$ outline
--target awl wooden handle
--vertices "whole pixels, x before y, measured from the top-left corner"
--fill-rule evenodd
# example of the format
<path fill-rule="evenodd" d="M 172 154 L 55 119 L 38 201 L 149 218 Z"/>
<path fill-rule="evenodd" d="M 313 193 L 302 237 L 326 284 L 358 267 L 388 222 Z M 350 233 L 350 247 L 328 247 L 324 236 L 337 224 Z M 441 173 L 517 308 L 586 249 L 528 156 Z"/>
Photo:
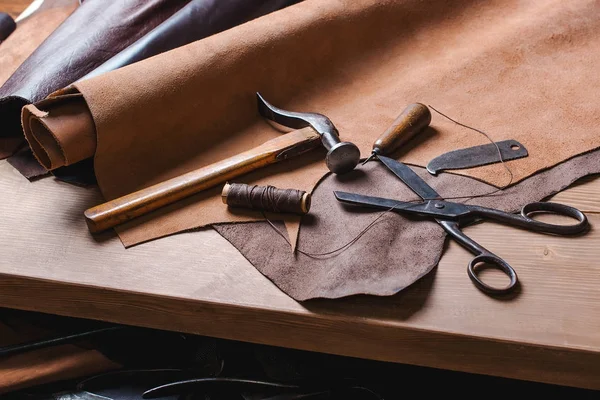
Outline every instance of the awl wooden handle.
<path fill-rule="evenodd" d="M 231 179 L 259 168 L 303 153 L 321 145 L 320 135 L 311 128 L 302 128 L 282 135 L 250 150 L 218 162 L 151 186 L 91 208 L 84 212 L 88 228 L 93 233 L 103 231 L 199 192 L 225 182 Z"/>
<path fill-rule="evenodd" d="M 426 128 L 431 123 L 431 113 L 427 106 L 420 103 L 413 103 L 408 106 L 395 120 L 392 124 L 374 143 L 373 148 L 373 154 L 387 155 L 397 150 L 417 134 Z"/>

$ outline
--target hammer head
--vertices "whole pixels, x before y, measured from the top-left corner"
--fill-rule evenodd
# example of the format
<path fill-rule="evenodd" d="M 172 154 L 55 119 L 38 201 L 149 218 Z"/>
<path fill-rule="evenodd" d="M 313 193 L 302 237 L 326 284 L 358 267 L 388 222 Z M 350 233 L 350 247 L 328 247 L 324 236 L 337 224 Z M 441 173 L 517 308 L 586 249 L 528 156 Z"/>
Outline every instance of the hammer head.
<path fill-rule="evenodd" d="M 326 158 L 326 164 L 329 170 L 337 174 L 342 174 L 350 171 L 354 169 L 358 163 L 360 158 L 360 151 L 355 144 L 348 142 L 341 142 L 339 138 L 339 133 L 331 121 L 324 115 L 316 113 L 299 112 L 295 112 L 283 110 L 276 107 L 267 102 L 258 92 L 257 95 L 258 109 L 261 116 L 284 126 L 295 129 L 299 129 L 310 126 L 321 135 L 321 140 L 324 146 L 328 151 Z"/>

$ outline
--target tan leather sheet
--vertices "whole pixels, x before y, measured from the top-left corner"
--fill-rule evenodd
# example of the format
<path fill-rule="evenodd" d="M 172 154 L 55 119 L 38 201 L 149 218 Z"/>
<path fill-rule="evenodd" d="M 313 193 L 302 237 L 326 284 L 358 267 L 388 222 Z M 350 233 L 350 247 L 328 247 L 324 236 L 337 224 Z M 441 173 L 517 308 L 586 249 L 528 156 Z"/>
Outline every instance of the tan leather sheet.
<path fill-rule="evenodd" d="M 79 106 L 83 114 L 88 106 L 95 126 L 83 131 L 96 133 L 95 153 L 95 169 L 100 187 L 107 200 L 243 151 L 281 133 L 259 118 L 254 93 L 259 90 L 272 104 L 290 110 L 320 112 L 330 117 L 344 139 L 356 142 L 365 158 L 375 138 L 385 130 L 406 105 L 416 101 L 432 105 L 456 119 L 488 132 L 494 140 L 516 139 L 527 147 L 530 157 L 509 162 L 516 182 L 572 157 L 600 146 L 597 124 L 599 107 L 593 88 L 600 86 L 600 9 L 596 1 L 462 1 L 326 1 L 308 0 L 203 40 L 83 82 L 53 96 L 80 91 L 84 98 Z M 129 245 L 183 230 L 214 223 L 257 219 L 256 215 L 240 212 L 232 215 L 221 203 L 217 188 L 118 229 L 122 241 Z M 460 127 L 434 114 L 431 129 L 398 155 L 403 161 L 423 166 L 433 157 L 450 150 L 486 143 L 485 137 Z M 267 169 L 243 180 L 308 190 L 327 172 L 320 150 L 308 156 Z M 498 164 L 459 172 L 497 186 L 508 183 Z M 37 128 L 37 120 L 52 120 L 54 111 L 35 117 L 39 111 L 32 105 L 23 120 L 25 131 Z M 61 131 L 52 133 L 60 143 Z"/>

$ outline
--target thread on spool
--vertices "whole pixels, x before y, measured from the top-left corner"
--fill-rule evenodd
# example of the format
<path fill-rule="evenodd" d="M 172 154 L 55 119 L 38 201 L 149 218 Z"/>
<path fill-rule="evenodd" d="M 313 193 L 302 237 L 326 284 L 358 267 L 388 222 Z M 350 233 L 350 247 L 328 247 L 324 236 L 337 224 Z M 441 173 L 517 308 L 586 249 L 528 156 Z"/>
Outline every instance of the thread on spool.
<path fill-rule="evenodd" d="M 234 183 L 228 184 L 223 187 L 222 197 L 223 201 L 229 206 L 251 209 L 266 212 L 282 213 L 307 214 L 310 208 L 310 194 L 304 191 L 295 189 L 282 189 L 269 185 L 263 186 Z"/>

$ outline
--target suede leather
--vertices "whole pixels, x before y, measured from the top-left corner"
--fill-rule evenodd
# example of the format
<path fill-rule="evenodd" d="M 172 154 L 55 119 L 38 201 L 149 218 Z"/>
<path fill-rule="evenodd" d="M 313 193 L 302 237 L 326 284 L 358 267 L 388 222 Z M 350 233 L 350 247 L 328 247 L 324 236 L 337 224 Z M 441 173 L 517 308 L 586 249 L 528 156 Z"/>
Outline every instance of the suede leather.
<path fill-rule="evenodd" d="M 190 0 L 152 0 L 148 1 L 128 0 L 113 2 L 98 0 L 87 0 L 26 59 L 6 81 L 0 89 L 0 137 L 5 139 L 22 138 L 22 131 L 20 122 L 21 108 L 26 104 L 41 100 L 54 91 L 72 83 L 144 35 L 184 6 Z M 9 154 L 11 149 L 3 148 L 0 152 Z"/>
<path fill-rule="evenodd" d="M 32 121 L 53 119 L 53 108 L 66 95 L 81 93 L 95 123 L 84 132 L 96 131 L 97 147 L 93 154 L 99 187 L 108 200 L 243 151 L 281 133 L 258 116 L 254 92 L 260 91 L 268 101 L 284 109 L 319 112 L 328 116 L 339 130 L 342 138 L 357 143 L 364 158 L 370 153 L 372 143 L 410 102 L 421 102 L 433 106 L 464 123 L 486 131 L 495 140 L 516 139 L 529 149 L 529 157 L 509 162 L 516 182 L 600 145 L 597 129 L 598 101 L 592 88 L 600 85 L 596 67 L 600 62 L 600 8 L 590 0 L 537 2 L 502 1 L 474 2 L 429 1 L 328 1 L 308 0 L 207 38 L 79 83 L 51 95 L 58 100 L 50 107 L 28 106 L 23 119 L 25 130 L 43 126 Z M 224 209 L 217 190 L 207 191 L 117 229 L 125 246 L 209 224 L 261 219 L 255 214 Z M 487 138 L 458 126 L 434 113 L 431 128 L 394 156 L 422 167 L 432 158 L 447 151 L 487 143 Z M 309 192 L 326 173 L 322 151 L 316 151 L 297 160 L 290 160 L 240 179 L 245 182 L 295 188 Z M 500 164 L 459 171 L 463 174 L 500 187 L 508 182 Z M 61 132 L 52 132 L 49 136 L 60 137 Z"/>
<path fill-rule="evenodd" d="M 143 37 L 80 79 L 81 80 L 88 79 L 156 55 L 217 33 L 294 3 L 299 0 L 275 0 L 259 1 L 237 0 L 224 2 L 217 0 L 192 0 L 188 4 Z"/>
<path fill-rule="evenodd" d="M 329 256 L 309 257 L 299 253 L 292 254 L 287 243 L 265 222 L 215 225 L 215 229 L 241 252 L 258 270 L 288 295 L 300 301 L 316 298 L 336 298 L 361 294 L 384 296 L 392 295 L 406 288 L 430 272 L 442 257 L 446 233 L 433 219 L 413 217 L 391 212 L 384 216 L 354 244 L 343 251 Z M 349 242 L 379 215 L 380 211 L 345 207 L 333 197 L 333 189 L 402 200 L 418 200 L 417 196 L 379 162 L 372 162 L 340 179 L 330 176 L 325 178 L 316 188 L 312 196 L 311 213 L 305 216 L 298 240 L 298 248 L 310 253 L 323 253 L 339 247 Z M 517 212 L 527 203 L 541 200 L 566 188 L 582 175 L 600 173 L 600 149 L 571 159 L 492 196 L 472 199 L 468 203 L 494 208 L 509 212 Z M 441 195 L 448 197 L 490 193 L 494 187 L 468 177 L 443 172 L 437 177 L 431 176 L 423 167 L 412 168 Z M 509 260 L 509 254 L 497 254 Z M 468 279 L 465 266 L 464 279 Z"/>
<path fill-rule="evenodd" d="M 23 62 L 79 5 L 78 0 L 46 0 L 38 9 L 29 16 L 17 23 L 17 29 L 0 46 L 0 86 L 4 83 Z M 8 157 L 25 143 L 21 135 L 5 135 L 3 126 L 0 131 L 0 160 Z"/>

